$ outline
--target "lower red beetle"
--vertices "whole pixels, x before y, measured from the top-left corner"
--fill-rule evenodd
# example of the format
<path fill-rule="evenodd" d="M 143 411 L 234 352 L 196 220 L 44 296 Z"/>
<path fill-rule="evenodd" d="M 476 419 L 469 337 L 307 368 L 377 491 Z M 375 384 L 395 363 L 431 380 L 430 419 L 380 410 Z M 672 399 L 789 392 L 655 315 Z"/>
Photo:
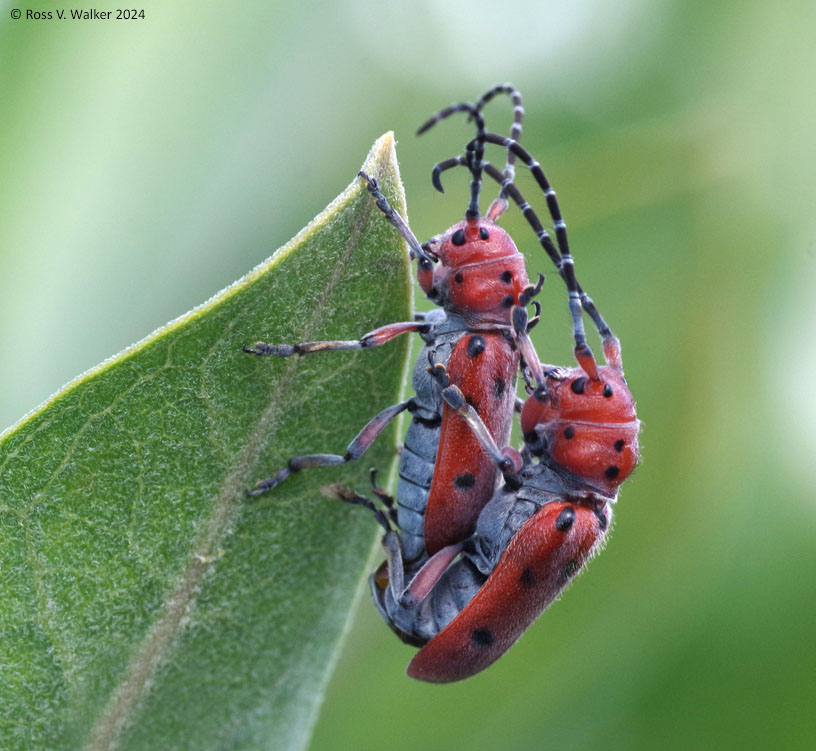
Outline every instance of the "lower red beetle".
<path fill-rule="evenodd" d="M 633 400 L 623 378 L 619 344 L 610 331 L 604 342 L 607 364 L 598 368 L 587 345 L 575 370 L 535 367 L 544 379 L 522 409 L 522 422 L 528 423 L 521 455 L 508 447 L 501 450 L 457 386 L 450 384 L 444 365 L 436 364 L 429 369 L 442 387 L 443 400 L 468 424 L 506 479 L 481 512 L 473 537 L 439 551 L 407 582 L 400 554 L 399 534 L 371 501 L 338 485 L 326 486 L 326 495 L 370 507 L 386 531 L 383 541 L 388 560 L 371 576 L 371 591 L 383 618 L 404 641 L 421 648 L 407 668 L 409 677 L 441 683 L 465 679 L 488 667 L 506 651 L 565 588 L 603 544 L 608 533 L 619 486 L 633 470 L 638 458 L 638 425 Z M 563 440 L 576 448 L 571 451 L 560 448 Z"/>

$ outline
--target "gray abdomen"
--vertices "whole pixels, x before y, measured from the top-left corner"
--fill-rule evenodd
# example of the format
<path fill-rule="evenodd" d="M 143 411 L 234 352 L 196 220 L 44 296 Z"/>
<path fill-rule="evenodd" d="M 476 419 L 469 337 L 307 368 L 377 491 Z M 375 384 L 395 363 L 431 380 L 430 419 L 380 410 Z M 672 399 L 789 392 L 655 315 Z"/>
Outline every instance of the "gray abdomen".
<path fill-rule="evenodd" d="M 383 593 L 381 602 L 376 602 L 386 618 L 393 625 L 418 643 L 424 643 L 434 637 L 452 621 L 473 598 L 485 582 L 487 577 L 480 573 L 466 556 L 456 561 L 448 568 L 429 594 L 416 608 L 405 608 L 396 603 L 389 588 Z"/>
<path fill-rule="evenodd" d="M 406 569 L 410 569 L 425 557 L 424 530 L 425 511 L 430 487 L 433 476 L 441 430 L 442 400 L 439 387 L 427 372 L 428 354 L 432 351 L 435 362 L 447 363 L 453 344 L 449 339 L 457 340 L 461 332 L 456 332 L 456 336 L 438 337 L 432 346 L 425 346 L 418 356 L 413 373 L 414 401 L 416 405 L 412 422 L 407 432 L 399 465 L 399 477 L 396 496 L 398 507 L 398 525 L 401 533 L 403 557 Z"/>

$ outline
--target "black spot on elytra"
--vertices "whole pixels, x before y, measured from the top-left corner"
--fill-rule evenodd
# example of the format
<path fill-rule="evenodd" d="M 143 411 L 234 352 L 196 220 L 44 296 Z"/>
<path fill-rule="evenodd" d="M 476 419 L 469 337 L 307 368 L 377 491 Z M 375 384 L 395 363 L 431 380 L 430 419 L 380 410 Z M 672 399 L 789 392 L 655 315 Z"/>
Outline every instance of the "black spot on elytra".
<path fill-rule="evenodd" d="M 532 571 L 530 567 L 526 567 L 519 578 L 520 583 L 526 587 L 532 587 L 535 583 L 535 579 Z"/>
<path fill-rule="evenodd" d="M 611 398 L 613 395 L 613 390 L 610 384 L 605 384 L 603 392 L 603 396 L 606 398 Z"/>
<path fill-rule="evenodd" d="M 451 241 L 454 245 L 459 246 L 464 245 L 466 241 L 465 234 L 463 229 L 459 229 L 451 236 Z"/>
<path fill-rule="evenodd" d="M 497 398 L 501 398 L 504 394 L 506 389 L 506 384 L 503 378 L 496 378 L 494 382 L 494 392 Z"/>
<path fill-rule="evenodd" d="M 511 294 L 502 299 L 501 304 L 503 308 L 509 308 L 513 306 L 514 302 L 514 298 Z"/>
<path fill-rule="evenodd" d="M 489 232 L 485 227 L 481 227 L 479 232 L 480 234 L 480 239 L 483 240 L 488 240 L 489 238 Z"/>
<path fill-rule="evenodd" d="M 596 512 L 596 515 L 598 522 L 600 530 L 602 531 L 606 530 L 608 522 L 606 515 L 602 512 Z"/>
<path fill-rule="evenodd" d="M 556 529 L 560 531 L 568 531 L 573 525 L 575 518 L 575 510 L 571 507 L 565 507 L 559 514 L 555 522 Z"/>
<path fill-rule="evenodd" d="M 564 437 L 568 440 L 573 438 L 575 434 L 575 430 L 572 426 L 568 426 L 564 431 Z"/>
<path fill-rule="evenodd" d="M 458 283 L 462 283 L 463 281 L 463 274 L 461 273 L 457 273 L 455 276 L 455 281 Z"/>
<path fill-rule="evenodd" d="M 471 473 L 462 473 L 464 474 L 457 475 L 454 479 L 454 484 L 461 489 L 468 489 L 474 486 L 476 482 L 475 476 Z"/>
<path fill-rule="evenodd" d="M 584 392 L 587 379 L 584 377 L 579 377 L 574 380 L 571 384 L 571 390 L 576 394 L 583 394 Z"/>
<path fill-rule="evenodd" d="M 615 479 L 620 473 L 620 468 L 614 465 L 610 465 L 604 472 L 604 475 L 611 480 Z"/>
<path fill-rule="evenodd" d="M 472 632 L 471 639 L 473 644 L 478 647 L 485 648 L 491 646 L 494 640 L 492 632 L 488 629 L 480 628 L 482 629 L 476 629 Z"/>
<path fill-rule="evenodd" d="M 484 352 L 486 345 L 485 339 L 481 336 L 477 335 L 472 335 L 469 339 L 467 345 L 467 356 L 473 358 Z"/>
<path fill-rule="evenodd" d="M 625 441 L 624 439 L 620 439 L 614 443 L 614 448 L 616 452 L 622 452 L 622 451 L 625 446 Z"/>
<path fill-rule="evenodd" d="M 512 282 L 512 273 L 508 270 L 506 270 L 500 274 L 500 280 L 505 283 L 508 284 Z"/>
<path fill-rule="evenodd" d="M 562 570 L 562 577 L 565 581 L 570 578 L 575 574 L 579 567 L 579 562 L 575 559 L 571 559 L 567 563 Z"/>

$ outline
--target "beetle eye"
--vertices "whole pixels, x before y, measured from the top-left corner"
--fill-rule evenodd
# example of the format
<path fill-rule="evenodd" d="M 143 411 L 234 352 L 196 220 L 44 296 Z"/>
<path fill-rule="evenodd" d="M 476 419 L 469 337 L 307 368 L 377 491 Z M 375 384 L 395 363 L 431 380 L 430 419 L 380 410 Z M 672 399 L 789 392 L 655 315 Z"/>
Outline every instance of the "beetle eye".
<path fill-rule="evenodd" d="M 458 229 L 453 235 L 451 239 L 452 243 L 457 246 L 461 246 L 464 245 L 466 241 L 465 234 L 463 229 Z"/>

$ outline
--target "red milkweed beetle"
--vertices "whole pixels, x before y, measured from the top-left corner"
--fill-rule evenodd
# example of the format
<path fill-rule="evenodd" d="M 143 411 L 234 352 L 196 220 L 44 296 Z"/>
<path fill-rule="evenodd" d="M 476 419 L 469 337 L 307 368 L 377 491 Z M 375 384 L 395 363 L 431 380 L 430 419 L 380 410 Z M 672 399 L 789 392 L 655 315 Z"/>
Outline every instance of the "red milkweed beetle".
<path fill-rule="evenodd" d="M 605 542 L 619 488 L 637 463 L 639 426 L 632 397 L 624 381 L 619 342 L 608 330 L 603 340 L 606 365 L 598 367 L 588 346 L 582 348 L 578 368 L 568 370 L 532 365 L 543 380 L 522 408 L 525 446 L 521 454 L 509 447 L 499 448 L 479 416 L 456 385 L 451 384 L 444 365 L 435 363 L 428 369 L 441 386 L 443 400 L 471 429 L 506 479 L 480 513 L 473 537 L 434 554 L 412 577 L 406 588 L 398 534 L 370 500 L 335 484 L 324 489 L 328 496 L 370 507 L 386 532 L 383 541 L 388 560 L 371 577 L 372 595 L 384 619 L 405 642 L 421 647 L 407 668 L 408 676 L 440 684 L 469 678 L 495 662 L 547 608 Z"/>
<path fill-rule="evenodd" d="M 431 614 L 439 630 L 417 653 L 407 669 L 410 676 L 439 683 L 460 680 L 481 671 L 501 656 L 551 603 L 606 541 L 620 484 L 631 474 L 638 460 L 638 423 L 633 399 L 623 378 L 620 345 L 610 331 L 603 339 L 606 364 L 598 368 L 588 347 L 581 351 L 578 369 L 543 369 L 544 382 L 524 403 L 521 419 L 525 440 L 524 454 L 510 460 L 512 449 L 493 446 L 477 415 L 453 384 L 443 388 L 443 397 L 469 424 L 505 475 L 505 483 L 481 512 L 474 537 L 462 546 L 462 557 L 441 574 L 436 582 L 428 576 L 423 583 L 428 594 L 417 612 L 417 621 L 428 632 Z M 461 605 L 451 618 L 449 593 L 456 586 Z M 442 366 L 435 366 L 437 377 L 447 380 Z M 398 613 L 403 622 L 407 612 Z"/>
<path fill-rule="evenodd" d="M 270 478 L 260 481 L 250 495 L 265 493 L 293 473 L 307 467 L 337 465 L 360 458 L 391 419 L 407 409 L 412 415 L 400 461 L 396 516 L 402 535 L 403 561 L 409 570 L 440 550 L 467 538 L 473 531 L 479 513 L 490 497 L 497 480 L 496 468 L 465 423 L 443 404 L 439 387 L 424 370 L 429 353 L 446 364 L 450 377 L 473 405 L 493 437 L 502 446 L 509 440 L 515 397 L 515 381 L 520 362 L 519 351 L 533 352 L 526 330 L 513 331 L 513 310 L 526 306 L 541 287 L 543 275 L 535 287 L 529 285 L 524 259 L 507 233 L 495 223 L 507 206 L 504 197 L 494 202 L 485 218 L 480 216 L 479 199 L 483 169 L 500 181 L 511 178 L 514 160 L 520 149 L 508 148 L 504 176 L 483 159 L 485 142 L 498 137 L 486 132 L 481 109 L 496 93 L 509 92 L 516 105 L 511 135 L 519 134 L 522 114 L 520 95 L 509 84 L 492 88 L 475 105 L 457 104 L 440 112 L 419 129 L 420 134 L 457 111 L 468 113 L 476 123 L 477 136 L 468 146 L 467 156 L 452 160 L 469 168 L 472 175 L 470 197 L 465 219 L 423 245 L 419 243 L 404 220 L 390 206 L 373 179 L 362 175 L 380 210 L 407 242 L 412 258 L 417 258 L 419 286 L 442 308 L 414 321 L 389 324 L 352 341 L 330 341 L 275 345 L 259 342 L 244 351 L 257 355 L 291 356 L 324 351 L 367 348 L 381 345 L 405 332 L 418 332 L 425 343 L 413 375 L 414 396 L 381 412 L 362 429 L 343 455 L 315 454 L 294 457 Z M 453 164 L 450 159 L 434 168 L 434 182 L 440 189 L 439 174 Z M 571 265 L 565 265 L 561 274 L 575 286 Z M 563 223 L 553 194 L 550 207 L 555 210 L 556 227 Z M 553 246 L 548 234 L 541 228 L 540 243 Z M 553 247 L 551 257 L 563 260 Z"/>

